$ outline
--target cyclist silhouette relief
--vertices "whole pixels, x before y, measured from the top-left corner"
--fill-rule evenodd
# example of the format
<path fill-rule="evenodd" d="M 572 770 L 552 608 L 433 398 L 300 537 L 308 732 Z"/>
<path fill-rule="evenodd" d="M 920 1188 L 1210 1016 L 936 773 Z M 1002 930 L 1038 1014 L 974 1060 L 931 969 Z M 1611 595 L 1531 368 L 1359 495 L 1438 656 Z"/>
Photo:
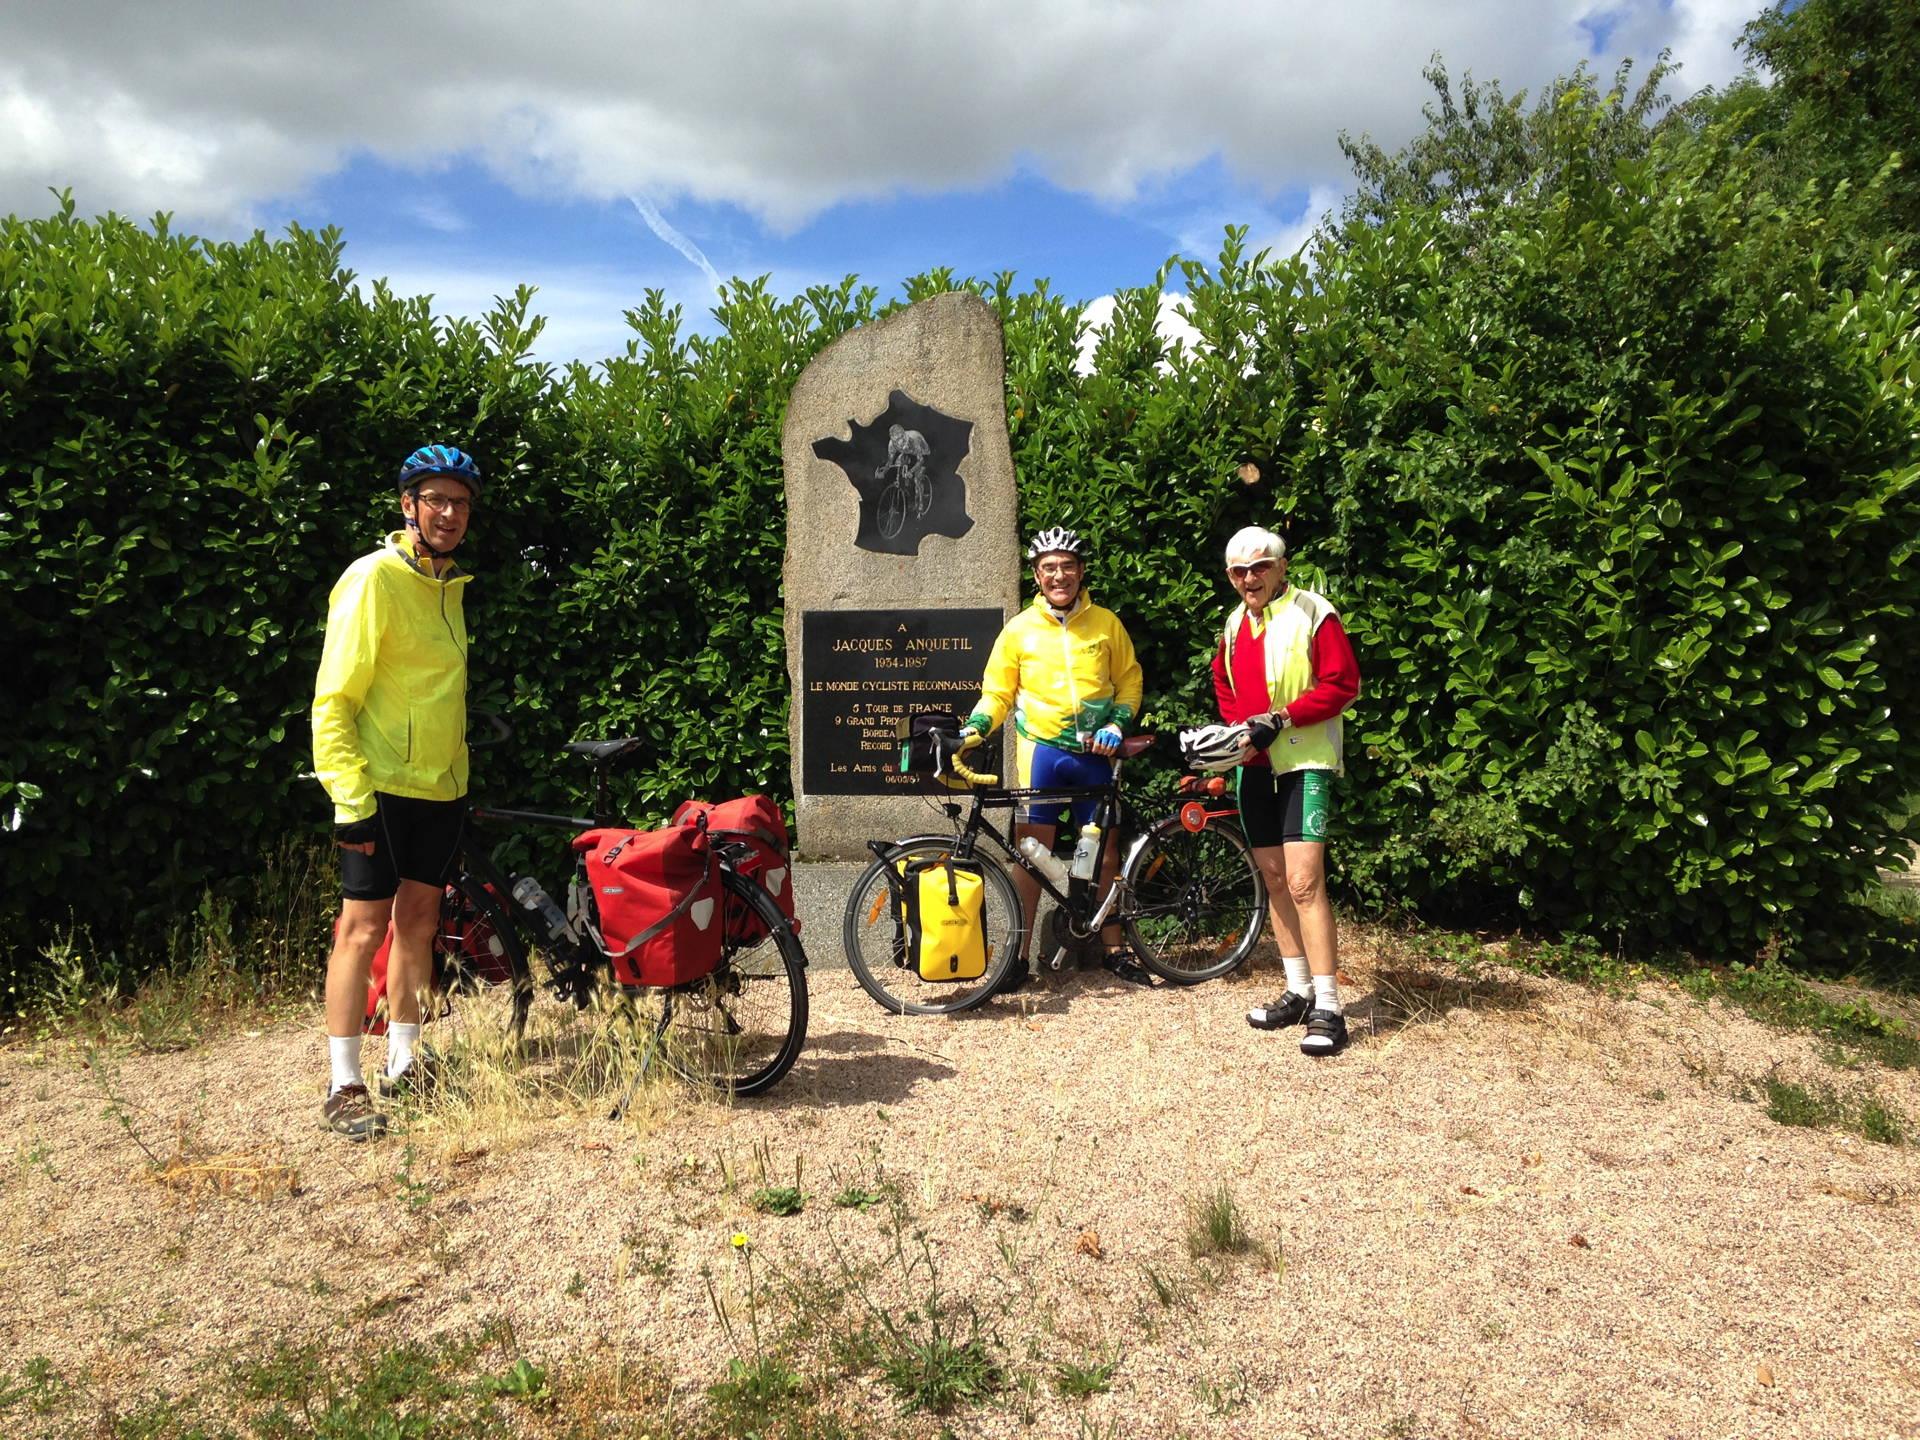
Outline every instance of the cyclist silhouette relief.
<path fill-rule="evenodd" d="M 887 481 L 879 506 L 879 521 L 882 537 L 896 539 L 903 532 L 908 514 L 917 519 L 924 517 L 932 505 L 932 486 L 927 473 L 928 443 L 920 433 L 895 424 L 889 427 L 887 461 L 875 475 Z"/>
<path fill-rule="evenodd" d="M 886 409 L 867 424 L 849 419 L 849 438 L 827 437 L 813 442 L 814 454 L 841 467 L 859 497 L 856 547 L 883 554 L 918 555 L 921 540 L 931 533 L 960 539 L 973 527 L 966 509 L 966 485 L 957 468 L 969 451 L 972 422 L 955 419 L 914 400 L 902 390 L 893 390 Z"/>

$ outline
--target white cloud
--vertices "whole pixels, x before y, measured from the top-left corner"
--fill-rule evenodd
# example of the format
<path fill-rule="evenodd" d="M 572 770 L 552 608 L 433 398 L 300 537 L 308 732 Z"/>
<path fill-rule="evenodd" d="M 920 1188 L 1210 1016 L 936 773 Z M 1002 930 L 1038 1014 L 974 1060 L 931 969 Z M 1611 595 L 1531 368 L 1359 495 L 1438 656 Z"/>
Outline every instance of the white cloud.
<path fill-rule="evenodd" d="M 493 308 L 497 297 L 511 296 L 520 282 L 535 287 L 530 310 L 547 321 L 533 351 L 533 359 L 559 365 L 575 360 L 594 363 L 623 352 L 635 332 L 626 324 L 625 312 L 642 307 L 648 289 L 662 290 L 667 304 L 682 309 L 682 334 L 715 332 L 714 294 L 701 276 L 676 263 L 663 263 L 658 270 L 625 270 L 610 266 L 545 264 L 538 260 L 511 256 L 494 263 L 452 263 L 426 252 L 382 252 L 349 244 L 343 260 L 364 287 L 383 279 L 398 296 L 430 295 L 433 314 L 480 320 Z M 770 274 L 769 287 L 778 295 L 796 295 L 825 279 L 819 275 L 777 269 Z"/>
<path fill-rule="evenodd" d="M 1249 244 L 1254 251 L 1266 250 L 1272 260 L 1290 259 L 1306 246 L 1325 217 L 1331 212 L 1337 222 L 1346 191 L 1328 185 L 1313 185 L 1298 215 L 1269 231 L 1250 235 Z"/>
<path fill-rule="evenodd" d="M 360 152 L 406 167 L 470 155 L 528 191 L 611 201 L 630 194 L 734 203 L 783 228 L 843 200 L 986 184 L 1023 165 L 1065 188 L 1124 202 L 1152 181 L 1218 156 L 1241 181 L 1266 192 L 1344 177 L 1334 138 L 1341 128 L 1396 144 L 1418 125 L 1422 63 L 1438 50 L 1452 67 L 1520 89 L 1570 69 L 1588 50 L 1583 18 L 1615 17 L 1609 50 L 1675 48 L 1690 84 L 1722 80 L 1736 68 L 1728 44 L 1756 0 L 1481 0 L 1469 6 L 1378 0 L 1329 7 L 1298 0 L 1059 0 L 1037 7 L 1020 0 L 899 0 L 882 11 L 865 0 L 717 0 L 702 6 L 546 0 L 537 14 L 504 0 L 423 0 L 382 7 L 328 0 L 297 6 L 210 1 L 68 0 L 7 6 L 0 39 L 0 209 L 44 211 L 46 187 L 72 185 L 83 209 L 174 210 L 192 222 L 242 223 L 263 200 L 290 196 Z"/>
<path fill-rule="evenodd" d="M 1095 367 L 1095 352 L 1113 318 L 1117 305 L 1116 296 L 1109 294 L 1097 298 L 1086 305 L 1081 313 L 1082 330 L 1079 339 L 1075 370 L 1080 375 L 1092 374 Z M 1170 344 L 1176 341 L 1184 342 L 1189 349 L 1203 343 L 1200 333 L 1192 324 L 1185 309 L 1185 295 L 1163 291 L 1158 298 L 1155 328 L 1162 340 Z"/>
<path fill-rule="evenodd" d="M 425 256 L 384 256 L 354 251 L 351 245 L 344 259 L 364 287 L 383 279 L 397 295 L 431 295 L 433 314 L 478 320 L 492 310 L 498 297 L 511 296 L 520 282 L 536 287 L 531 309 L 548 321 L 535 346 L 534 358 L 559 365 L 574 359 L 596 361 L 621 352 L 632 333 L 624 321 L 624 311 L 640 306 L 649 283 L 658 288 L 661 281 L 583 266 L 548 270 L 529 280 L 524 266 L 515 266 L 511 275 L 491 266 L 447 264 Z M 685 306 L 693 317 L 704 317 L 712 295 L 696 289 L 690 294 L 670 290 L 670 299 Z"/>

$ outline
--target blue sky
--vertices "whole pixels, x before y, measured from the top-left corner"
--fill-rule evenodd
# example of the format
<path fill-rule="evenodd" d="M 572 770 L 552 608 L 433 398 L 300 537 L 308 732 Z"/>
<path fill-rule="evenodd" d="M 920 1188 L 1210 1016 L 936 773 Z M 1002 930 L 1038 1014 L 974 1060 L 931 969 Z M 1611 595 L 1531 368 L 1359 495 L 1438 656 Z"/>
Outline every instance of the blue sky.
<path fill-rule="evenodd" d="M 703 8 L 548 0 L 537 10 L 485 0 L 421 0 L 394 7 L 70 0 L 0 14 L 0 203 L 16 213 L 45 213 L 48 187 L 71 187 L 83 211 L 172 212 L 178 225 L 216 236 L 297 223 L 342 227 L 350 267 L 469 315 L 518 283 L 534 284 L 548 324 L 543 359 L 599 358 L 625 343 L 624 309 L 658 286 L 701 326 L 713 294 L 707 275 L 767 275 L 783 295 L 851 272 L 889 292 L 908 274 L 944 264 L 965 275 L 1010 269 L 1084 301 L 1148 280 L 1173 252 L 1211 259 L 1226 223 L 1247 225 L 1255 243 L 1290 251 L 1346 189 L 1340 130 L 1399 144 L 1418 126 L 1427 56 L 1514 89 L 1532 87 L 1584 60 L 1602 69 L 1670 47 L 1684 66 L 1675 96 L 1737 73 L 1732 42 L 1758 0 L 1353 0 L 1338 9 L 1289 1 L 917 0 L 714 1 Z"/>

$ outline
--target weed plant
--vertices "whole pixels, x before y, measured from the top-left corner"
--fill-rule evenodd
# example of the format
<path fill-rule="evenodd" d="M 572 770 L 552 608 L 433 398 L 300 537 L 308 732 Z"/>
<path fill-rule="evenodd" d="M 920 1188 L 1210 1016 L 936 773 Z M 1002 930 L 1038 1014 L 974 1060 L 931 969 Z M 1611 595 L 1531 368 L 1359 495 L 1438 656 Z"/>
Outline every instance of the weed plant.
<path fill-rule="evenodd" d="M 0 1374 L 0 1433 L 15 1434 L 19 1420 L 90 1411 L 89 1423 L 53 1433 L 102 1436 L 114 1440 L 286 1440 L 313 1435 L 332 1440 L 503 1440 L 529 1431 L 528 1421 L 544 1413 L 555 1393 L 547 1370 L 518 1353 L 511 1326 L 501 1320 L 467 1335 L 369 1350 L 333 1340 L 279 1345 L 269 1352 L 202 1367 L 193 1389 L 129 1395 L 88 1375 L 64 1375 L 42 1356 L 28 1362 L 19 1375 Z"/>
<path fill-rule="evenodd" d="M 1163 1309 L 1171 1309 L 1191 1304 L 1192 1296 L 1190 1287 L 1170 1276 L 1164 1275 L 1151 1264 L 1143 1264 L 1142 1270 L 1156 1303 Z"/>
<path fill-rule="evenodd" d="M 763 1141 L 755 1154 L 758 1160 L 761 1183 L 750 1197 L 750 1205 L 762 1214 L 784 1217 L 796 1215 L 804 1211 L 806 1200 L 802 1182 L 803 1157 L 796 1155 L 792 1185 L 775 1185 L 770 1180 L 770 1156 Z"/>
<path fill-rule="evenodd" d="M 17 1013 L 33 1035 L 166 1053 L 187 1049 L 218 1029 L 267 1017 L 286 1003 L 304 998 L 327 953 L 337 887 L 330 850 L 304 841 L 284 840 L 271 847 L 237 898 L 206 890 L 194 910 L 154 941 L 111 951 L 96 945 L 91 929 L 76 925 L 57 931 L 44 947 L 30 981 L 16 974 L 0 1000 L 0 1014 Z"/>
<path fill-rule="evenodd" d="M 1777 1123 L 1795 1127 L 1850 1130 L 1875 1143 L 1896 1145 L 1904 1142 L 1907 1130 L 1901 1115 L 1868 1089 L 1848 1097 L 1831 1084 L 1795 1082 L 1770 1072 L 1761 1082 L 1766 1115 Z"/>
<path fill-rule="evenodd" d="M 1766 954 L 1752 964 L 1704 965 L 1682 955 L 1641 962 L 1629 961 L 1581 935 L 1555 941 L 1511 946 L 1498 962 L 1521 972 L 1573 981 L 1615 995 L 1629 994 L 1641 978 L 1664 975 L 1701 1002 L 1716 999 L 1738 1007 L 1769 1026 L 1817 1033 L 1852 1053 L 1892 1069 L 1920 1067 L 1920 1031 L 1860 1000 L 1836 1003 L 1825 998 L 1776 955 Z M 1424 928 L 1415 934 L 1415 951 L 1475 979 L 1493 959 L 1473 936 Z"/>
<path fill-rule="evenodd" d="M 1062 1362 L 1055 1366 L 1053 1377 L 1053 1389 L 1064 1399 L 1081 1399 L 1108 1392 L 1123 1356 L 1117 1352 L 1101 1358 L 1090 1357 L 1086 1360 Z"/>
<path fill-rule="evenodd" d="M 790 1281 L 790 1291 L 800 1303 L 824 1310 L 821 1317 L 840 1337 L 830 1343 L 836 1358 L 846 1369 L 863 1368 L 869 1358 L 896 1397 L 902 1413 L 944 1413 L 957 1406 L 985 1400 L 1004 1388 L 1007 1377 L 991 1350 L 977 1310 L 970 1303 L 955 1304 L 940 1290 L 940 1275 L 932 1244 L 924 1231 L 914 1230 L 909 1244 L 905 1203 L 894 1197 L 885 1235 L 888 1251 L 881 1272 L 891 1274 L 914 1301 L 898 1314 L 878 1297 L 873 1283 L 877 1269 L 856 1264 L 830 1224 L 825 1233 L 840 1277 L 828 1303 L 836 1307 L 848 1296 L 857 1303 L 860 1319 L 856 1325 L 809 1296 L 809 1289 Z"/>
<path fill-rule="evenodd" d="M 1189 1253 L 1196 1258 L 1214 1255 L 1236 1255 L 1255 1249 L 1255 1243 L 1246 1228 L 1242 1211 L 1229 1186 L 1221 1182 L 1192 1200 L 1189 1205 L 1190 1225 L 1187 1240 Z"/>

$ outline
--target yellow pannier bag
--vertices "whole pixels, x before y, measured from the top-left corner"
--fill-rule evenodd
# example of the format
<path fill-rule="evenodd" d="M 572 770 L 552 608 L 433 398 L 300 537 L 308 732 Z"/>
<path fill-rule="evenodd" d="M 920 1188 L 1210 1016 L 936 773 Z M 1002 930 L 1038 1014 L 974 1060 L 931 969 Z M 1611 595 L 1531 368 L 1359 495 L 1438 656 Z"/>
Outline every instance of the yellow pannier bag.
<path fill-rule="evenodd" d="M 978 979 L 985 973 L 987 954 L 982 917 L 986 884 L 979 864 L 945 857 L 939 859 L 910 861 L 905 866 L 905 924 L 908 955 L 924 981 L 954 981 Z"/>

